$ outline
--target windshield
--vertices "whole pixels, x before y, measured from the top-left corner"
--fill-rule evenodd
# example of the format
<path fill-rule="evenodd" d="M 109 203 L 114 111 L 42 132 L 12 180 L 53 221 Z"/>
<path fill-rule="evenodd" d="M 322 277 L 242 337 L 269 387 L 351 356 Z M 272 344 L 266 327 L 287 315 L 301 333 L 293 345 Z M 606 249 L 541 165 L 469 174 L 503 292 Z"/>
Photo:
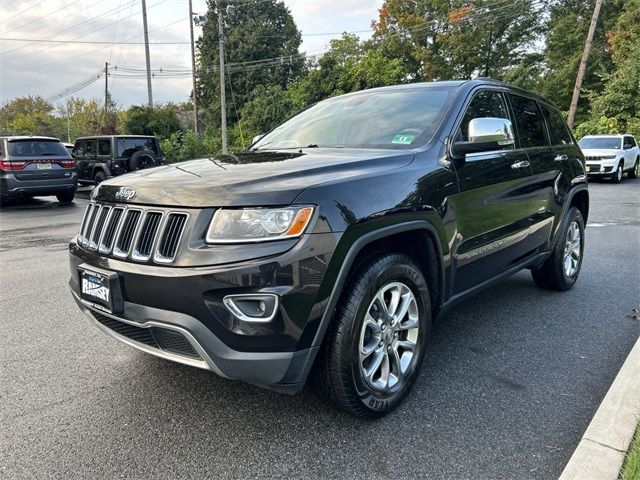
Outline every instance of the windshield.
<path fill-rule="evenodd" d="M 131 157 L 136 151 L 149 150 L 156 155 L 159 153 L 157 143 L 155 137 L 148 137 L 142 138 L 117 138 L 117 153 L 118 157 Z"/>
<path fill-rule="evenodd" d="M 622 139 L 615 137 L 593 137 L 589 138 L 585 137 L 578 142 L 579 146 L 583 149 L 621 149 Z"/>
<path fill-rule="evenodd" d="M 12 140 L 8 142 L 8 152 L 9 156 L 14 157 L 54 156 L 70 157 L 69 153 L 59 141 L 43 139 L 26 139 L 24 140 Z"/>
<path fill-rule="evenodd" d="M 455 93 L 456 87 L 426 87 L 420 88 L 365 92 L 351 95 L 332 98 L 318 103 L 285 122 L 255 144 L 252 149 L 289 149 L 311 147 L 391 148 L 396 149 L 414 148 L 429 141 L 433 135 L 444 112 L 444 108 Z"/>

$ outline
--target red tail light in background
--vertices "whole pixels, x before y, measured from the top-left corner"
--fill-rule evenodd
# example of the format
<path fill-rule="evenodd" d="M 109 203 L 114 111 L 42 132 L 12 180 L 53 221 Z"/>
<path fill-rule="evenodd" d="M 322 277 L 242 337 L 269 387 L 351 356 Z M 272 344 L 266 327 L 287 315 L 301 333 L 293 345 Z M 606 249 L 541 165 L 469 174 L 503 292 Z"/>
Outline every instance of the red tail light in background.
<path fill-rule="evenodd" d="M 75 161 L 73 160 L 66 160 L 64 161 L 57 162 L 64 168 L 74 168 L 75 166 Z"/>
<path fill-rule="evenodd" d="M 0 160 L 0 168 L 4 169 L 5 170 L 21 170 L 28 164 L 32 162 L 26 161 L 19 161 L 11 160 L 13 161 L 4 160 Z"/>

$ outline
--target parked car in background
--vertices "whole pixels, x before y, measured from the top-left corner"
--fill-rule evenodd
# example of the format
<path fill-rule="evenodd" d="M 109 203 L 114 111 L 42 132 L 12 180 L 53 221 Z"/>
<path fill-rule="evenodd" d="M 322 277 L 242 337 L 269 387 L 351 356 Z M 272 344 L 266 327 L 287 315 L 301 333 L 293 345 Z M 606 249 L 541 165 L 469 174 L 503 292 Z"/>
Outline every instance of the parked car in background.
<path fill-rule="evenodd" d="M 620 134 L 618 135 L 589 135 L 582 138 L 578 143 L 585 156 L 588 177 L 608 178 L 617 183 L 621 182 L 625 171 L 630 178 L 635 178 L 639 175 L 640 155 L 640 149 L 634 137 L 628 134 Z"/>
<path fill-rule="evenodd" d="M 118 136 L 94 136 L 77 138 L 73 150 L 73 156 L 75 160 L 80 183 L 98 184 L 109 178 L 129 172 L 150 168 L 163 164 L 163 157 L 158 138 L 151 136 L 143 136 L 122 135 Z"/>
<path fill-rule="evenodd" d="M 70 286 L 76 302 L 97 328 L 131 346 L 161 357 L 282 392 L 300 392 L 309 374 L 327 401 L 358 416 L 379 417 L 396 408 L 416 380 L 427 349 L 432 319 L 481 289 L 526 267 L 541 288 L 562 291 L 573 288 L 581 269 L 589 201 L 583 156 L 558 110 L 551 103 L 531 93 L 486 78 L 467 81 L 420 83 L 366 90 L 321 101 L 281 124 L 244 152 L 184 162 L 107 180 L 95 189 L 77 234 L 70 243 Z"/>
<path fill-rule="evenodd" d="M 4 202 L 10 199 L 26 197 L 55 195 L 60 203 L 68 203 L 73 201 L 77 187 L 77 175 L 75 171 L 75 163 L 59 139 L 48 137 L 26 136 L 9 136 L 0 138 L 0 202 Z"/>
<path fill-rule="evenodd" d="M 74 144 L 73 143 L 63 142 L 62 143 L 69 153 L 72 154 L 74 146 Z"/>

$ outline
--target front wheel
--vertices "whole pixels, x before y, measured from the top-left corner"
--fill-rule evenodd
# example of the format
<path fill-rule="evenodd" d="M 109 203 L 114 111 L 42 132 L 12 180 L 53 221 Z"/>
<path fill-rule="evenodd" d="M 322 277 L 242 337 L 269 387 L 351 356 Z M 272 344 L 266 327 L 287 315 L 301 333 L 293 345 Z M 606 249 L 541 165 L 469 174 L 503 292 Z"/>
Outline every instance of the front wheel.
<path fill-rule="evenodd" d="M 617 167 L 616 171 L 612 177 L 613 184 L 614 183 L 621 183 L 624 173 L 623 164 L 624 163 L 620 162 Z"/>
<path fill-rule="evenodd" d="M 581 268 L 584 250 L 584 221 L 580 211 L 572 206 L 561 224 L 558 240 L 550 255 L 540 268 L 532 270 L 532 275 L 535 282 L 539 287 L 551 290 L 562 291 L 568 290 L 573 287 L 578 277 Z"/>
<path fill-rule="evenodd" d="M 631 178 L 637 178 L 640 174 L 639 170 L 640 168 L 640 157 L 637 157 L 635 163 L 633 167 L 628 173 L 628 177 Z"/>
<path fill-rule="evenodd" d="M 419 268 L 411 258 L 397 253 L 385 253 L 372 258 L 353 273 L 342 295 L 330 328 L 317 360 L 314 378 L 321 395 L 330 403 L 356 416 L 374 418 L 382 416 L 393 410 L 409 392 L 420 370 L 429 333 L 431 321 L 430 300 L 426 281 Z"/>

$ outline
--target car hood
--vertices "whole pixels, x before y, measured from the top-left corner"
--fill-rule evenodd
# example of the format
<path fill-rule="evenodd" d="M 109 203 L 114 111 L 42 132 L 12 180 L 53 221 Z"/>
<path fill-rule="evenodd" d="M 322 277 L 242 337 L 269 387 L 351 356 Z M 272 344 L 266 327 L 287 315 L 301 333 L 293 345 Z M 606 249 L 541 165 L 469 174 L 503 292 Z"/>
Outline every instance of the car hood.
<path fill-rule="evenodd" d="M 615 149 L 582 149 L 583 154 L 586 156 L 597 156 L 599 157 L 604 156 L 608 156 L 617 155 L 622 151 Z"/>
<path fill-rule="evenodd" d="M 288 151 L 258 151 L 193 160 L 150 169 L 119 176 L 102 183 L 94 191 L 92 198 L 112 202 L 183 207 L 247 206 L 288 205 L 305 189 L 311 186 L 326 182 L 343 180 L 352 177 L 376 173 L 408 165 L 413 159 L 414 153 L 405 151 L 328 149 L 323 148 Z"/>

